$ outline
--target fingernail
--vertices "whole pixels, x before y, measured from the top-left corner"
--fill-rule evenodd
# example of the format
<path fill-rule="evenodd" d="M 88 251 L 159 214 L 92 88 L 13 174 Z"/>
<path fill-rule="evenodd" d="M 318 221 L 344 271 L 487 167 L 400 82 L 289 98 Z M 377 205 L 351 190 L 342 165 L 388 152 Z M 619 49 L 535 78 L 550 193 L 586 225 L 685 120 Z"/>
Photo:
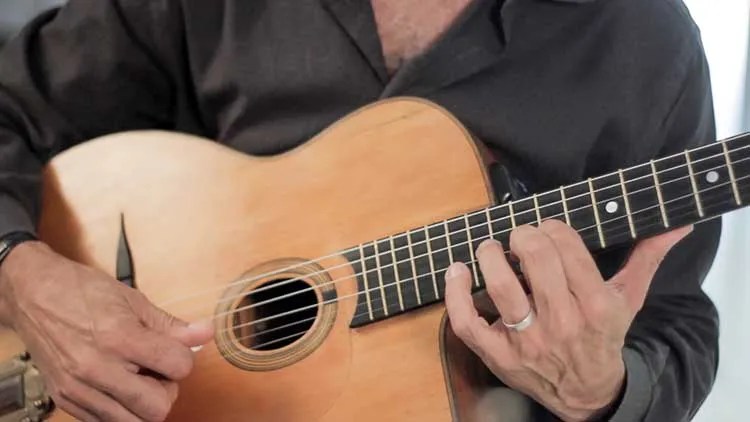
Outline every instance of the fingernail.
<path fill-rule="evenodd" d="M 466 273 L 468 271 L 467 270 L 464 264 L 460 263 L 455 263 L 451 265 L 446 273 L 446 278 L 450 279 L 453 278 L 459 277 Z"/>
<path fill-rule="evenodd" d="M 192 352 L 197 353 L 201 350 L 202 350 L 203 346 L 204 345 L 201 345 L 197 346 L 191 347 Z"/>
<path fill-rule="evenodd" d="M 502 248 L 502 244 L 498 241 L 494 239 L 488 239 L 483 241 L 482 241 L 476 251 L 477 256 L 478 255 L 485 249 L 491 245 L 496 244 L 501 246 Z"/>

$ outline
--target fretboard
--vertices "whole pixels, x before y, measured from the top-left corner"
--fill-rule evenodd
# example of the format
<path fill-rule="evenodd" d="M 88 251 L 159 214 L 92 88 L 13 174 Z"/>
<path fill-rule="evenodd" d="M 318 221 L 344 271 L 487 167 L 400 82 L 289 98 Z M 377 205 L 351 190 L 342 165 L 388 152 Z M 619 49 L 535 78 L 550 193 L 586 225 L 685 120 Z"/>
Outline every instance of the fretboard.
<path fill-rule="evenodd" d="M 445 291 L 445 273 L 450 264 L 458 261 L 466 263 L 473 273 L 475 290 L 483 288 L 485 284 L 473 253 L 484 239 L 495 238 L 507 246 L 511 230 L 524 224 L 539 225 L 543 220 L 555 219 L 565 222 L 580 234 L 590 251 L 594 252 L 664 232 L 670 229 L 699 222 L 750 205 L 750 133 L 670 156 L 532 196 L 459 216 L 360 245 L 346 254 L 357 274 L 359 289 L 358 303 L 352 323 L 353 327 L 364 325 L 443 300 Z"/>

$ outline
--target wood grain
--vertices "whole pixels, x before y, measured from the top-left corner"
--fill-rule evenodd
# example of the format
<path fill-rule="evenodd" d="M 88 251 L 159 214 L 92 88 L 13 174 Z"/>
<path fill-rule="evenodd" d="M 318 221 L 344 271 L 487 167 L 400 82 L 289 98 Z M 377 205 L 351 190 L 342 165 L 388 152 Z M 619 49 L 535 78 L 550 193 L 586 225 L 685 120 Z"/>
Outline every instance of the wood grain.
<path fill-rule="evenodd" d="M 488 205 L 491 196 L 481 160 L 468 133 L 443 110 L 427 102 L 411 99 L 396 99 L 374 104 L 349 116 L 304 145 L 285 154 L 266 158 L 250 157 L 208 141 L 177 134 L 145 132 L 114 135 L 79 146 L 55 159 L 45 173 L 44 209 L 40 232 L 43 238 L 62 254 L 113 274 L 120 215 L 124 214 L 139 288 L 155 303 L 183 319 L 194 320 L 210 316 L 225 286 L 245 272 L 268 261 L 285 258 L 312 258 Z M 445 310 L 441 304 L 354 330 L 348 328 L 356 302 L 342 299 L 333 329 L 320 347 L 305 359 L 282 369 L 265 372 L 242 371 L 220 358 L 214 345 L 200 351 L 193 374 L 181 385 L 181 395 L 169 420 L 177 421 L 332 421 L 451 420 L 451 413 L 440 353 L 440 322 Z M 336 284 L 339 298 L 357 292 L 351 269 L 339 256 L 321 263 L 333 279 L 349 277 L 350 281 Z M 0 339 L 4 352 L 18 346 L 6 346 L 14 341 L 5 333 Z M 173 299 L 201 291 L 200 297 L 177 302 Z"/>

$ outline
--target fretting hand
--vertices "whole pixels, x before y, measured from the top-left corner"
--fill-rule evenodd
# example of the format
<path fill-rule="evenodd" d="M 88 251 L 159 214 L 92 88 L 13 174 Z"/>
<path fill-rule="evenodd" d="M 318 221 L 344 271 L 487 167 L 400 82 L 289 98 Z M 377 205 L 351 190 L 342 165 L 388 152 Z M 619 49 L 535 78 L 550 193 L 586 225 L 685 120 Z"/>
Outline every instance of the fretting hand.
<path fill-rule="evenodd" d="M 490 324 L 477 313 L 470 291 L 472 281 L 470 272 L 464 264 L 456 263 L 447 272 L 446 303 L 453 330 L 505 384 L 533 398 L 565 421 L 591 420 L 603 415 L 615 405 L 623 387 L 625 374 L 622 352 L 625 337 L 635 315 L 642 307 L 651 281 L 661 261 L 672 247 L 690 232 L 692 228 L 682 228 L 638 243 L 622 270 L 606 284 L 579 235 L 561 221 L 546 221 L 538 228 L 523 226 L 513 231 L 510 238 L 510 252 L 518 258 L 531 292 L 528 297 L 505 257 L 502 245 L 495 241 L 484 241 L 477 250 L 477 256 L 486 284 L 488 294 L 501 316 L 497 322 Z"/>
<path fill-rule="evenodd" d="M 49 392 L 58 407 L 83 421 L 160 421 L 165 419 L 178 393 L 176 381 L 186 377 L 192 369 L 193 357 L 190 347 L 203 345 L 213 337 L 210 324 L 188 325 L 153 306 L 140 292 L 129 288 L 100 272 L 63 258 L 41 242 L 30 242 L 18 246 L 8 257 L 0 269 L 0 323 L 13 327 L 22 339 L 45 378 Z"/>

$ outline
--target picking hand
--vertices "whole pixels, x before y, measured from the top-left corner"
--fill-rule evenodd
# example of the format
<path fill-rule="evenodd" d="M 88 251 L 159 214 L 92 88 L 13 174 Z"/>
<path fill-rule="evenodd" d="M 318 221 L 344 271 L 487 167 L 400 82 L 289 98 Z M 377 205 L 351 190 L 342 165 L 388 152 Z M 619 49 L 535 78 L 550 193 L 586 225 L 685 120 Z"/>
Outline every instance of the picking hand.
<path fill-rule="evenodd" d="M 178 393 L 177 381 L 187 376 L 192 368 L 194 358 L 190 348 L 204 344 L 213 337 L 211 326 L 206 324 L 189 325 L 155 307 L 139 292 L 129 288 L 100 272 L 71 261 L 55 253 L 41 242 L 30 242 L 18 246 L 0 268 L 0 323 L 12 326 L 20 336 L 45 378 L 49 392 L 58 407 L 82 421 L 160 421 L 165 419 Z"/>
<path fill-rule="evenodd" d="M 519 260 L 532 294 L 527 295 L 505 257 L 502 244 L 495 241 L 484 241 L 478 249 L 477 255 L 489 296 L 502 318 L 491 325 L 477 313 L 471 294 L 471 275 L 465 264 L 455 263 L 447 272 L 446 303 L 453 330 L 505 384 L 530 396 L 564 420 L 573 421 L 590 420 L 606 413 L 615 403 L 623 388 L 625 373 L 622 351 L 626 334 L 636 314 L 642 307 L 652 279 L 661 261 L 672 247 L 690 232 L 692 228 L 682 228 L 638 243 L 623 269 L 606 283 L 579 235 L 573 229 L 559 221 L 546 221 L 538 228 L 523 226 L 513 231 L 510 238 L 510 250 Z"/>

